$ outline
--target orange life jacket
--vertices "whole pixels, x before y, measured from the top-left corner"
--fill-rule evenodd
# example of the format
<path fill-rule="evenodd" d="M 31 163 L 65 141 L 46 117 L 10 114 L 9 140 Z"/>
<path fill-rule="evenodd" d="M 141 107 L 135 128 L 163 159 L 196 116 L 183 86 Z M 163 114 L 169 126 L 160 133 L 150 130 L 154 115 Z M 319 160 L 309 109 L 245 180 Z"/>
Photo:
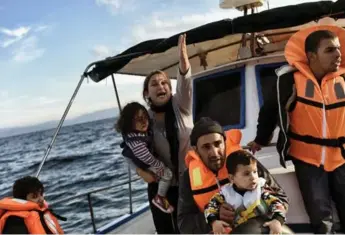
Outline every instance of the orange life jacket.
<path fill-rule="evenodd" d="M 8 217 L 13 216 L 19 217 L 24 219 L 24 222 L 30 234 L 46 234 L 48 233 L 47 229 L 49 229 L 52 234 L 64 234 L 64 233 L 57 220 L 55 216 L 50 212 L 46 203 L 44 208 L 40 208 L 38 204 L 36 203 L 20 199 L 12 198 L 5 198 L 0 201 L 0 234 L 2 234 L 4 228 Z M 44 222 L 41 222 L 41 215 Z"/>
<path fill-rule="evenodd" d="M 218 171 L 217 175 L 209 169 L 195 152 L 192 150 L 187 153 L 185 160 L 187 167 L 189 170 L 190 181 L 193 197 L 197 205 L 201 212 L 203 212 L 205 207 L 209 202 L 211 198 L 215 193 L 219 192 L 219 187 L 229 182 L 228 177 L 228 173 L 225 165 Z M 225 132 L 226 136 L 226 156 L 235 151 L 241 149 L 240 144 L 239 146 L 242 135 L 240 130 L 230 130 Z"/>
<path fill-rule="evenodd" d="M 294 78 L 296 94 L 296 101 L 295 106 L 289 115 L 290 122 L 288 135 L 290 143 L 288 154 L 304 162 L 318 166 L 323 165 L 326 171 L 332 171 L 338 167 L 345 163 L 345 150 L 344 146 L 345 142 L 345 86 L 344 77 L 340 76 L 345 74 L 345 30 L 340 27 L 328 25 L 321 25 L 308 28 L 300 31 L 293 35 L 287 44 L 285 51 L 285 55 L 287 60 L 291 66 L 295 67 L 298 71 L 294 73 Z M 342 62 L 338 71 L 326 75 L 322 80 L 320 85 L 308 66 L 306 54 L 304 51 L 304 44 L 308 35 L 317 30 L 329 30 L 338 36 L 341 44 Z"/>

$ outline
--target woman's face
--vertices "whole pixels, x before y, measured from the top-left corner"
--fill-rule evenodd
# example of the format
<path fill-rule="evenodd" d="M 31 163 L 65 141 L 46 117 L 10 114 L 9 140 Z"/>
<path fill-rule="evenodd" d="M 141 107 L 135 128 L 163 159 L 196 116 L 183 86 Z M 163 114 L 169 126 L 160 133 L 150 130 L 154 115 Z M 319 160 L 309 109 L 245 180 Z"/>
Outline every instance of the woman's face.
<path fill-rule="evenodd" d="M 148 82 L 147 98 L 150 98 L 151 102 L 155 105 L 157 106 L 161 106 L 167 103 L 169 100 L 171 96 L 171 89 L 170 80 L 163 74 L 159 73 L 154 75 L 150 78 L 149 84 Z"/>

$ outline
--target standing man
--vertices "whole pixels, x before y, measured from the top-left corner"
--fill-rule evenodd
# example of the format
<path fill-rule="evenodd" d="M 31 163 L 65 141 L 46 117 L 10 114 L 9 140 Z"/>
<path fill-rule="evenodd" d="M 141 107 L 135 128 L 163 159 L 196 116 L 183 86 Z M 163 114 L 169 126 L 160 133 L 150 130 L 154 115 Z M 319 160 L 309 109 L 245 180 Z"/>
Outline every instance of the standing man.
<path fill-rule="evenodd" d="M 178 225 L 181 233 L 188 234 L 206 234 L 211 232 L 211 227 L 206 223 L 204 215 L 204 209 L 214 194 L 219 192 L 219 188 L 223 185 L 229 183 L 227 170 L 225 164 L 226 156 L 235 151 L 240 149 L 241 132 L 238 130 L 232 130 L 224 132 L 220 124 L 208 118 L 201 118 L 194 126 L 190 138 L 193 150 L 189 151 L 185 159 L 187 167 L 181 179 L 178 206 Z M 272 177 L 265 167 L 258 162 L 258 172 L 259 176 L 265 178 L 271 188 L 281 196 L 287 207 L 287 198 L 285 193 Z M 234 209 L 229 205 L 225 203 L 220 208 L 219 219 L 228 223 L 232 223 L 234 216 Z M 235 229 L 233 232 L 236 233 Z"/>
<path fill-rule="evenodd" d="M 339 27 L 323 25 L 311 27 L 300 31 L 293 35 L 288 42 L 285 49 L 285 56 L 290 66 L 285 66 L 277 70 L 277 86 L 272 95 L 277 97 L 266 102 L 262 107 L 259 114 L 256 139 L 249 144 L 253 152 L 260 150 L 262 146 L 267 145 L 277 124 L 279 124 L 280 130 L 277 146 L 281 164 L 285 167 L 285 160 L 292 160 L 294 164 L 296 175 L 304 202 L 314 233 L 333 233 L 333 223 L 331 203 L 331 198 L 335 201 L 343 231 L 345 227 L 345 151 L 344 147 L 345 141 L 345 84 L 344 80 L 345 68 L 345 30 Z"/>

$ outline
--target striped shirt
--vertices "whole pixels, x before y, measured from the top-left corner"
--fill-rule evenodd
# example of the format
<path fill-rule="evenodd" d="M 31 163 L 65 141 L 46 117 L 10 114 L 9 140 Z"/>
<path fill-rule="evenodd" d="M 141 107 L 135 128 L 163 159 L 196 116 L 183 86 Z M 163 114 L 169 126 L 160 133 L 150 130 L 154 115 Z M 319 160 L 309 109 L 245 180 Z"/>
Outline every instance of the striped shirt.
<path fill-rule="evenodd" d="M 148 148 L 147 144 L 143 141 L 137 140 L 126 140 L 126 144 L 131 150 L 136 158 L 137 158 L 146 164 L 157 169 L 165 167 L 163 166 L 165 165 L 154 156 L 152 154 Z M 126 138 L 137 137 L 147 137 L 147 135 L 143 133 L 129 133 Z"/>

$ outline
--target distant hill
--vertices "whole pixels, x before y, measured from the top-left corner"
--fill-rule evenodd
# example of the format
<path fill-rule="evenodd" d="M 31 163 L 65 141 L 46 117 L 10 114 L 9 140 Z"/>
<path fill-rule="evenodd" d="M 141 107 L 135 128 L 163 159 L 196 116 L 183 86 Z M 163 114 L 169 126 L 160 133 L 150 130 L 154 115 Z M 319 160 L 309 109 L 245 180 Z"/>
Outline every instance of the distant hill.
<path fill-rule="evenodd" d="M 88 122 L 105 119 L 115 117 L 119 114 L 119 112 L 117 108 L 109 108 L 111 109 L 106 109 L 93 112 L 81 115 L 75 118 L 65 119 L 63 126 L 71 125 Z M 46 130 L 56 128 L 60 120 L 55 120 L 51 121 L 45 122 L 38 124 L 22 127 L 4 128 L 0 128 L 0 137 L 12 136 L 27 133 L 38 131 Z M 68 118 L 68 114 L 67 117 Z"/>

